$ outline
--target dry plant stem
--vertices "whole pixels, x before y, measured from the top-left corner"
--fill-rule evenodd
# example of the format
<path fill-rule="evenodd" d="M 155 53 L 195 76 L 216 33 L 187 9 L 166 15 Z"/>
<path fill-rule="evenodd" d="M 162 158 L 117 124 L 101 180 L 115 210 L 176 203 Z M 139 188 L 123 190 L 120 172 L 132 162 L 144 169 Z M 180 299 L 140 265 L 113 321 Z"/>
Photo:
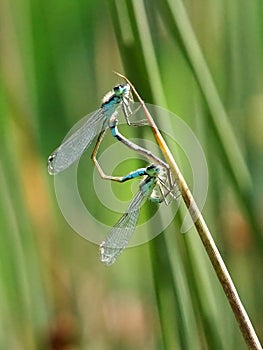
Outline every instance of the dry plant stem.
<path fill-rule="evenodd" d="M 121 74 L 115 73 L 129 83 L 143 110 L 150 125 L 167 163 L 170 167 L 180 190 L 184 201 L 194 222 L 195 226 L 217 275 L 236 318 L 245 341 L 249 348 L 252 349 L 263 350 L 250 320 L 242 304 L 233 282 L 221 256 L 216 246 L 211 234 L 193 197 L 182 174 L 181 173 L 170 151 L 156 125 L 147 108 L 134 87 L 126 77 Z"/>

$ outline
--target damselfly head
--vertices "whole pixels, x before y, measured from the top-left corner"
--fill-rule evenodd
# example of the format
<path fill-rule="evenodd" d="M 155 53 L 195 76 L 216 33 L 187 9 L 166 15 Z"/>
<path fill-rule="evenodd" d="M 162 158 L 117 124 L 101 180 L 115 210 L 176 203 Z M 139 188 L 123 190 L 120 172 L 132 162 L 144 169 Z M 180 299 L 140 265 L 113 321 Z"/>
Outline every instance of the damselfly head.
<path fill-rule="evenodd" d="M 153 164 L 152 164 L 147 167 L 146 166 L 146 171 L 145 171 L 148 176 L 155 177 L 159 175 L 161 173 L 162 169 L 159 165 Z"/>
<path fill-rule="evenodd" d="M 130 85 L 126 83 L 121 84 L 117 85 L 113 88 L 113 90 L 116 96 L 121 96 L 126 95 L 130 93 Z"/>
<path fill-rule="evenodd" d="M 121 84 L 117 85 L 109 92 L 103 97 L 102 102 L 102 106 L 106 105 L 107 104 L 117 104 L 121 102 L 124 98 L 128 98 L 129 97 L 131 93 L 129 84 L 125 83 L 126 84 Z"/>

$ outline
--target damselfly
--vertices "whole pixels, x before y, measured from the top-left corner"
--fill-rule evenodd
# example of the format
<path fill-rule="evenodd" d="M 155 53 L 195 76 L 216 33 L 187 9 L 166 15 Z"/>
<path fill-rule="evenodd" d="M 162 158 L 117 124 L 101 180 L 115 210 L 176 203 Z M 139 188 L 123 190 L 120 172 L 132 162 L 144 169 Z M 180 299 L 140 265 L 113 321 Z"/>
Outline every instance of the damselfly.
<path fill-rule="evenodd" d="M 130 106 L 130 102 L 133 101 L 129 84 L 121 84 L 114 87 L 112 91 L 105 96 L 100 109 L 91 114 L 90 118 L 76 131 L 63 142 L 48 158 L 48 170 L 50 174 L 54 175 L 64 170 L 77 160 L 89 146 L 100 130 L 99 140 L 102 138 L 108 125 L 109 120 L 113 114 L 117 112 L 118 107 L 121 106 L 128 125 L 130 125 L 129 117 L 132 113 Z"/>
<path fill-rule="evenodd" d="M 100 250 L 100 259 L 104 264 L 108 266 L 114 263 L 118 257 L 127 246 L 134 232 L 138 219 L 141 207 L 145 199 L 148 199 L 153 202 L 158 203 L 164 202 L 168 204 L 166 197 L 170 194 L 175 200 L 178 196 L 174 193 L 174 188 L 168 188 L 163 177 L 162 179 L 163 167 L 153 164 L 147 167 L 139 169 L 130 173 L 122 178 L 120 182 L 124 182 L 130 179 L 142 176 L 147 176 L 139 185 L 139 190 L 130 203 L 126 211 L 110 231 L 100 245 L 99 252 Z M 156 187 L 159 191 L 157 192 Z"/>

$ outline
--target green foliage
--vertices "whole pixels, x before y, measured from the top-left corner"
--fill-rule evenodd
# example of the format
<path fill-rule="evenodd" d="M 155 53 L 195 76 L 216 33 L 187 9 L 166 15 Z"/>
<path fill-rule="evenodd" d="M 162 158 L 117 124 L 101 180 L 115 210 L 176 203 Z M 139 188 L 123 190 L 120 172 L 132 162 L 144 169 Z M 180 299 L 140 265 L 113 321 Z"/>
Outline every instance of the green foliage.
<path fill-rule="evenodd" d="M 133 83 L 145 101 L 165 107 L 183 118 L 196 134 L 205 152 L 209 170 L 209 192 L 203 214 L 226 263 L 258 335 L 262 339 L 263 246 L 262 237 L 262 110 L 263 102 L 262 71 L 263 33 L 262 20 L 263 6 L 260 1 L 198 1 L 164 0 L 45 2 L 34 0 L 12 2 L 3 0 L 0 5 L 1 72 L 0 77 L 0 135 L 1 139 L 0 176 L 1 197 L 0 202 L 0 284 L 1 314 L 0 349 L 57 349 L 60 345 L 84 349 L 247 349 L 238 326 L 194 229 L 185 234 L 180 233 L 181 221 L 185 213 L 184 208 L 165 232 L 146 245 L 126 250 L 114 266 L 106 269 L 98 260 L 98 247 L 80 238 L 67 224 L 58 208 L 54 193 L 53 179 L 46 171 L 46 159 L 78 119 L 98 108 L 102 95 L 119 81 L 112 71 L 122 71 Z M 80 164 L 79 183 L 85 202 L 97 219 L 103 216 L 109 225 L 113 224 L 120 216 L 100 206 L 93 188 L 93 166 L 87 154 Z M 127 201 L 130 197 L 130 184 L 113 184 L 113 191 Z M 134 160 L 120 164 L 116 172 L 130 171 L 143 164 Z M 126 133 L 131 137 L 143 137 L 144 128 L 136 128 Z M 187 179 L 191 179 L 190 169 L 182 164 L 181 170 Z M 112 143 L 111 137 L 105 137 L 102 150 Z M 94 224 L 87 228 L 101 234 Z M 149 213 L 144 207 L 141 220 Z"/>

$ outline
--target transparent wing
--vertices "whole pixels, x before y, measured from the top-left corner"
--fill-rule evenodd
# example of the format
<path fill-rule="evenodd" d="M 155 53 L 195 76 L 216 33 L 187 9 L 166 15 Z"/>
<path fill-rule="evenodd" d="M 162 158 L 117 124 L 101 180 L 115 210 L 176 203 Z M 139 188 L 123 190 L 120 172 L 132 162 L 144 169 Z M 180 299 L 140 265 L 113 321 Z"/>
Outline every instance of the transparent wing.
<path fill-rule="evenodd" d="M 58 173 L 62 171 L 68 167 L 78 159 L 91 143 L 99 131 L 99 127 L 103 128 L 102 127 L 102 120 L 105 119 L 104 111 L 101 107 L 100 109 L 85 118 L 88 118 L 80 128 L 79 128 L 64 141 L 49 157 L 48 162 L 48 172 L 53 175 Z"/>
<path fill-rule="evenodd" d="M 100 245 L 100 259 L 106 266 L 113 264 L 128 244 L 130 240 L 135 229 L 137 223 L 141 205 L 143 201 L 147 194 L 139 190 L 132 200 L 127 210 L 124 214 L 109 232 L 103 241 Z"/>

